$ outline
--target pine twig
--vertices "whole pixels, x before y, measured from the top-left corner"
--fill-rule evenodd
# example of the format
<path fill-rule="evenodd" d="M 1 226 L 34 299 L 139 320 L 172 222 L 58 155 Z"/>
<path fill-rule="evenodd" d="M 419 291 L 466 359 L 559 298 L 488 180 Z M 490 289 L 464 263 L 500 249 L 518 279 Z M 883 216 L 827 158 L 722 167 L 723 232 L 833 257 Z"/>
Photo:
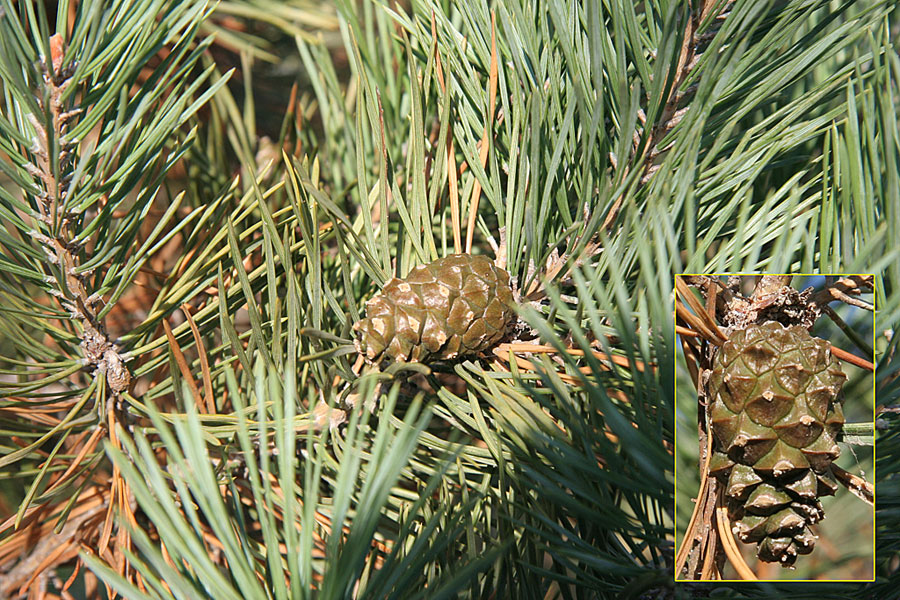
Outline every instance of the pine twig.
<path fill-rule="evenodd" d="M 35 238 L 42 244 L 49 259 L 58 269 L 58 299 L 61 305 L 81 323 L 81 346 L 86 362 L 105 375 L 110 389 L 117 395 L 129 387 L 131 375 L 118 349 L 107 334 L 105 325 L 98 317 L 101 299 L 89 291 L 85 283 L 91 273 L 80 270 L 82 263 L 78 255 L 79 247 L 69 227 L 77 215 L 65 207 L 69 189 L 63 185 L 69 178 L 74 168 L 72 161 L 78 140 L 67 138 L 66 134 L 70 121 L 81 113 L 80 109 L 64 111 L 63 94 L 72 83 L 73 68 L 61 69 L 63 50 L 61 35 L 57 34 L 51 38 L 51 65 L 42 60 L 43 84 L 47 94 L 47 101 L 40 95 L 35 96 L 38 104 L 49 116 L 49 127 L 32 115 L 30 121 L 36 133 L 31 151 L 35 161 L 26 169 L 41 182 L 43 189 L 37 198 L 38 218 L 50 232 L 49 236 L 35 230 Z M 54 146 L 59 148 L 58 156 L 51 156 Z"/>

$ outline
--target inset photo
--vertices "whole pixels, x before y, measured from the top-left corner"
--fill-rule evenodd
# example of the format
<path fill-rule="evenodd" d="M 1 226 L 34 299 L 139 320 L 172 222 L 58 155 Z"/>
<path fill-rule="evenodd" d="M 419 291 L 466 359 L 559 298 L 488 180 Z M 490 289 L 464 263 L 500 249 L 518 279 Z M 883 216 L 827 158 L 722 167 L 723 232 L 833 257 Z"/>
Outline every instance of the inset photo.
<path fill-rule="evenodd" d="M 874 357 L 875 347 L 873 276 L 866 274 L 818 275 L 709 275 L 676 275 L 676 281 L 676 580 L 867 581 L 874 580 Z"/>

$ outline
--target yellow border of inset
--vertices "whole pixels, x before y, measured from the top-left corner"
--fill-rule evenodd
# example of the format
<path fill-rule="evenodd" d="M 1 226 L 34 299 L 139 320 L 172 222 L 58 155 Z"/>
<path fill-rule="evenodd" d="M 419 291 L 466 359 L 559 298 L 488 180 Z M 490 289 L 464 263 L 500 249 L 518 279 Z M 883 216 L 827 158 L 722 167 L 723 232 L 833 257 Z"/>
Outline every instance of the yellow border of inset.
<path fill-rule="evenodd" d="M 874 426 L 876 415 L 876 391 L 874 370 L 872 376 L 872 421 L 873 425 L 872 470 L 873 501 L 872 508 L 872 579 L 817 579 L 813 580 L 803 579 L 759 579 L 755 582 L 783 583 L 824 583 L 828 582 L 861 583 L 874 582 L 876 565 L 876 502 L 875 498 L 877 451 Z M 675 480 L 675 491 L 673 501 L 674 526 L 673 539 L 676 557 L 679 549 L 677 541 L 678 531 L 678 477 L 677 472 L 678 452 L 678 438 L 677 408 L 678 404 L 677 385 L 677 364 L 679 350 L 676 342 L 675 347 L 673 368 L 675 401 L 673 405 L 674 446 L 673 461 Z M 680 277 L 699 276 L 725 277 L 730 276 L 753 277 L 765 275 L 801 277 L 833 277 L 870 276 L 874 279 L 876 274 L 871 273 L 767 273 L 676 273 L 673 283 Z M 753 584 L 754 581 L 735 579 L 705 580 L 678 579 L 673 564 L 673 578 L 676 583 L 706 583 L 710 584 L 725 583 L 740 583 Z M 872 364 L 876 366 L 876 343 L 878 335 L 876 317 L 875 292 L 873 288 L 872 335 Z M 673 303 L 673 323 L 677 322 L 674 301 L 678 301 L 676 291 Z"/>

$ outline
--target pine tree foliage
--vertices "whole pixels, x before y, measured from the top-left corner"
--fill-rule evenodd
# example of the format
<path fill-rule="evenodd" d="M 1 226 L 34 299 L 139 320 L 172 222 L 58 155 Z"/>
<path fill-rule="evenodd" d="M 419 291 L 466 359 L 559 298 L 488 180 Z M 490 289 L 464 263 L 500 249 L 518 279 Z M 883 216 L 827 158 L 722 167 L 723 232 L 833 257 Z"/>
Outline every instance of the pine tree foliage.
<path fill-rule="evenodd" d="M 0 596 L 23 597 L 41 590 L 139 598 L 365 598 L 369 597 L 622 598 L 691 597 L 696 590 L 674 585 L 674 272 L 873 272 L 880 331 L 900 323 L 898 235 L 900 202 L 896 12 L 887 0 L 836 3 L 804 0 L 673 2 L 476 1 L 350 2 L 172 2 L 160 0 L 61 1 L 53 15 L 44 3 L 1 1 L 0 6 L 0 296 L 0 499 Z M 366 367 L 354 347 L 352 326 L 386 282 L 442 257 L 461 252 L 486 255 L 511 275 L 519 321 L 504 344 L 463 360 Z M 871 585 L 786 590 L 762 585 L 725 591 L 733 597 L 870 597 L 896 587 L 897 525 L 892 493 L 898 453 L 896 337 L 880 336 L 876 345 L 878 406 L 883 408 L 877 442 L 878 580 Z"/>

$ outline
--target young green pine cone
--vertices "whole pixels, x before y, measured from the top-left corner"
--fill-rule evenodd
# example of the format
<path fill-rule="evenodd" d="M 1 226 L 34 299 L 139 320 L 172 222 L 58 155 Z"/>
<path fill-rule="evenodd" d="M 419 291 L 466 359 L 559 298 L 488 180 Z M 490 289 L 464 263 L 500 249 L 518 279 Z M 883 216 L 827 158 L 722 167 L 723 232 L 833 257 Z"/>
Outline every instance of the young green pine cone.
<path fill-rule="evenodd" d="M 515 314 L 509 274 L 496 266 L 487 257 L 465 254 L 456 254 L 414 268 L 405 280 L 391 279 L 379 294 L 366 303 L 366 317 L 354 324 L 353 328 L 357 333 L 356 348 L 369 362 L 378 363 L 383 359 L 424 362 L 475 354 L 491 348 L 503 338 Z"/>
<path fill-rule="evenodd" d="M 734 332 L 717 353 L 709 382 L 709 418 L 715 442 L 715 451 L 710 462 L 710 471 L 723 484 L 735 533 L 745 543 L 756 542 L 758 558 L 790 567 L 799 555 L 813 551 L 816 538 L 808 527 L 825 517 L 819 496 L 834 494 L 837 487 L 830 465 L 840 454 L 835 438 L 843 426 L 843 415 L 839 393 L 846 378 L 826 341 L 811 336 L 805 328 L 798 326 L 785 327 L 774 321 Z"/>

